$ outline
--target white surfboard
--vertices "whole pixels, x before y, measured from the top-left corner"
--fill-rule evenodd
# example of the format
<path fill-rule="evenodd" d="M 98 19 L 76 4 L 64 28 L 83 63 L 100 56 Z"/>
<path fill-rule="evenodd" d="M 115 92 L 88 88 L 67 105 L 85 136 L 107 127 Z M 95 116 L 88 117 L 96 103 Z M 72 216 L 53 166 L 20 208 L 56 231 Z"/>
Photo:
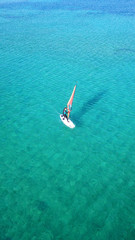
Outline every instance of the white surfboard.
<path fill-rule="evenodd" d="M 75 126 L 73 122 L 72 122 L 69 118 L 67 122 L 67 119 L 61 114 L 60 113 L 60 118 L 63 123 L 68 127 L 70 128 L 74 128 Z"/>

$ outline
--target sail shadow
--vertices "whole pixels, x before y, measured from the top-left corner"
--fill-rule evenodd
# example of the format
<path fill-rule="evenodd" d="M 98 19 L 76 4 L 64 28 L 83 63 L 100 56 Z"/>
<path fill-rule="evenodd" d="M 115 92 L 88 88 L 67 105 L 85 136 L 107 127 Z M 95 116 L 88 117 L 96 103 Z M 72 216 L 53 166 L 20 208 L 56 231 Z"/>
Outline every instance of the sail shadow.
<path fill-rule="evenodd" d="M 72 115 L 72 119 L 74 123 L 75 122 L 77 126 L 82 126 L 83 124 L 83 119 L 82 119 L 85 114 L 94 107 L 94 105 L 98 103 L 103 97 L 105 95 L 106 91 L 104 91 L 97 93 L 93 98 L 89 98 L 86 102 L 84 102 L 83 106 L 81 108 L 76 114 Z"/>

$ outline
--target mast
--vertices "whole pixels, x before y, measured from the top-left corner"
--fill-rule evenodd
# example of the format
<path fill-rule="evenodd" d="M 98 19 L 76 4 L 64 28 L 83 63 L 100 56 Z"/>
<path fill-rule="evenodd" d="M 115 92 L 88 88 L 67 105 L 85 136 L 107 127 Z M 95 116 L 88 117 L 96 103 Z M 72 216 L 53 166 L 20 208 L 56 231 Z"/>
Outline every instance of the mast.
<path fill-rule="evenodd" d="M 75 84 L 73 91 L 69 100 L 67 104 L 67 107 L 70 112 L 72 109 L 73 100 L 76 88 L 76 86 Z"/>

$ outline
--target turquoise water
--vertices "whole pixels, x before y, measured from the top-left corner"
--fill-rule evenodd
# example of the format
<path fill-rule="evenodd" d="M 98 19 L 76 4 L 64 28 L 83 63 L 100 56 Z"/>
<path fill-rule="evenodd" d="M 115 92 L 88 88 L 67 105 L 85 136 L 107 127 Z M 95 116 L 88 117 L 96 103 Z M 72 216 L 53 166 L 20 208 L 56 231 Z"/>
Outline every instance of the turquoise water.
<path fill-rule="evenodd" d="M 123 1 L 118 4 L 105 2 L 60 1 L 56 5 L 54 1 L 43 2 L 35 1 L 8 3 L 1 1 L 0 8 L 0 120 L 0 240 L 119 240 L 135 240 L 135 234 L 135 136 L 134 132 L 135 126 L 135 16 L 133 2 L 127 3 Z M 72 130 L 63 125 L 59 117 L 71 94 L 77 80 L 77 85 L 71 118 L 77 126 Z"/>

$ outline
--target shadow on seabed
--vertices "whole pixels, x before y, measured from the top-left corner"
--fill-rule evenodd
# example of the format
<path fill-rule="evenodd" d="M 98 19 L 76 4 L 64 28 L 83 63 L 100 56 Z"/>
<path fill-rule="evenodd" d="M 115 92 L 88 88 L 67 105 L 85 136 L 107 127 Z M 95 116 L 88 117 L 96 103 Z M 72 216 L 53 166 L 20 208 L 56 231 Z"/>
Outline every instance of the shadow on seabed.
<path fill-rule="evenodd" d="M 96 104 L 102 99 L 106 92 L 105 90 L 103 91 L 102 91 L 98 93 L 92 98 L 90 97 L 87 101 L 83 103 L 83 105 L 79 111 L 72 115 L 72 120 L 76 125 L 77 126 L 81 127 L 83 124 L 83 119 L 82 119 L 85 114 L 93 108 L 95 104 Z"/>

